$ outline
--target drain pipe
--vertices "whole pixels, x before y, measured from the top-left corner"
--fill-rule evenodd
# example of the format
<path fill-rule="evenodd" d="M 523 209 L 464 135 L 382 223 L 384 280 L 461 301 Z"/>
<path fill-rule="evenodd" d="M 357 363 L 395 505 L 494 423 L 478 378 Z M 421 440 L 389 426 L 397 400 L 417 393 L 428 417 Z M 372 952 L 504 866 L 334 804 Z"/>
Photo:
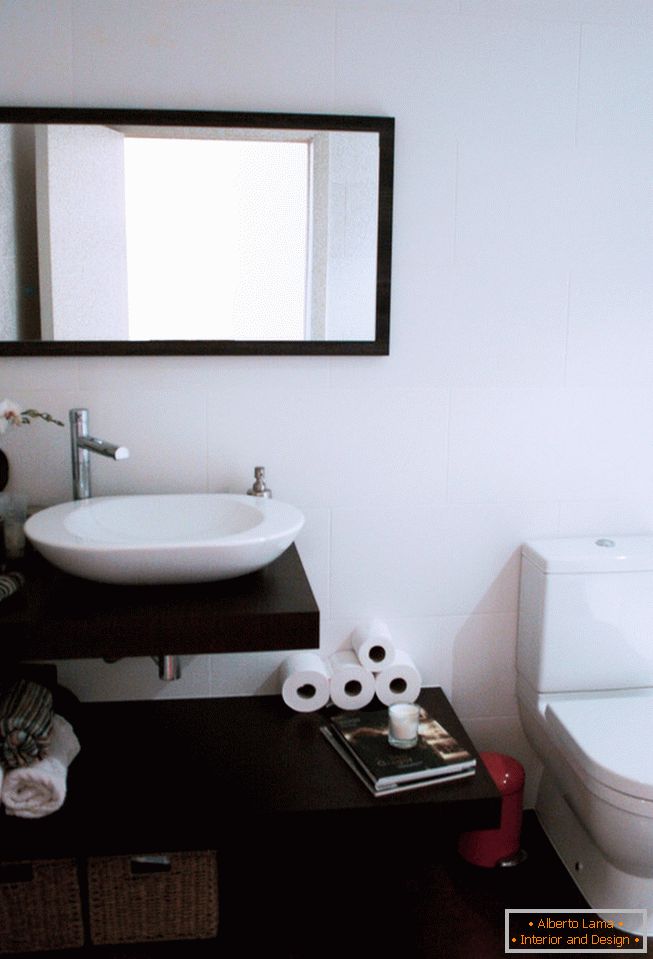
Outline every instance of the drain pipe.
<path fill-rule="evenodd" d="M 173 681 L 181 678 L 181 663 L 179 655 L 167 654 L 165 655 L 159 655 L 155 661 L 157 661 L 159 670 L 159 678 L 164 681 Z"/>
<path fill-rule="evenodd" d="M 158 665 L 159 673 L 159 678 L 164 681 L 173 681 L 181 678 L 181 661 L 179 656 L 171 654 L 166 655 L 152 656 L 151 659 Z M 103 661 L 108 664 L 114 664 L 124 657 L 108 657 L 104 656 Z"/>

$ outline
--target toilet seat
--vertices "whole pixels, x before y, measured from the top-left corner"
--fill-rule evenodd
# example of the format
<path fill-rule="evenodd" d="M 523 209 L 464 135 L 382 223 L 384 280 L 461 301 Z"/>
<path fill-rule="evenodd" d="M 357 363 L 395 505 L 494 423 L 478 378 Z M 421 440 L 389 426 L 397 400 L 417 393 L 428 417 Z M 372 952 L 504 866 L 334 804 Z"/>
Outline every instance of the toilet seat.
<path fill-rule="evenodd" d="M 639 697 L 632 695 L 610 697 L 605 695 L 599 698 L 564 699 L 548 702 L 544 712 L 546 723 L 572 762 L 583 770 L 586 775 L 611 791 L 623 794 L 623 799 L 635 800 L 640 814 L 653 816 L 653 764 L 651 760 L 651 744 L 653 740 L 653 699 L 649 694 Z"/>

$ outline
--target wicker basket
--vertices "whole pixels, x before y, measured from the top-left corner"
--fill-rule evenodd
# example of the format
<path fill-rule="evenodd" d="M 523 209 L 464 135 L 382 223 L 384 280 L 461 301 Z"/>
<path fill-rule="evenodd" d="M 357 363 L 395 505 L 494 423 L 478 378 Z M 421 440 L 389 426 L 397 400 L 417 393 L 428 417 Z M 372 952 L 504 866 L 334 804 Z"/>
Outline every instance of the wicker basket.
<path fill-rule="evenodd" d="M 110 944 L 185 939 L 202 939 L 216 937 L 218 922 L 217 869 L 215 853 L 211 851 L 180 852 L 158 856 L 131 856 L 91 857 L 88 861 L 90 935 L 93 944 Z"/>
<path fill-rule="evenodd" d="M 84 944 L 84 930 L 76 860 L 62 860 L 7 863 L 0 864 L 0 953 L 17 953 L 80 947 Z"/>

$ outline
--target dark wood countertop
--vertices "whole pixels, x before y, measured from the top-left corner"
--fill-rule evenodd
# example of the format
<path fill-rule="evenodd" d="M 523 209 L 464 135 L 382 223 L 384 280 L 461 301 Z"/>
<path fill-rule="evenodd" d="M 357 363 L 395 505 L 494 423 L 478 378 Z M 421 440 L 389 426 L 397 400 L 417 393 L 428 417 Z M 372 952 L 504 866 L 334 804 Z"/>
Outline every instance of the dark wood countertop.
<path fill-rule="evenodd" d="M 319 640 L 319 610 L 294 543 L 277 560 L 258 572 L 230 580 L 201 584 L 166 586 L 129 586 L 100 584 L 65 574 L 32 552 L 18 566 L 28 579 L 26 587 L 0 605 L 0 634 L 4 659 L 119 658 L 129 656 L 259 651 L 318 647 Z"/>
<path fill-rule="evenodd" d="M 236 839 L 257 844 L 258 838 L 279 833 L 281 823 L 293 822 L 293 830 L 315 830 L 316 815 L 321 816 L 326 836 L 330 824 L 346 822 L 372 837 L 409 813 L 412 830 L 426 829 L 429 837 L 458 828 L 490 828 L 499 825 L 500 795 L 482 762 L 473 777 L 380 798 L 373 797 L 319 731 L 328 712 L 293 713 L 278 696 L 228 698 L 82 704 L 77 725 L 82 751 L 70 768 L 67 799 L 61 811 L 40 820 L 20 820 L 0 813 L 0 855 L 5 859 L 218 848 Z M 424 689 L 418 700 L 477 755 L 476 751 L 441 688 Z"/>

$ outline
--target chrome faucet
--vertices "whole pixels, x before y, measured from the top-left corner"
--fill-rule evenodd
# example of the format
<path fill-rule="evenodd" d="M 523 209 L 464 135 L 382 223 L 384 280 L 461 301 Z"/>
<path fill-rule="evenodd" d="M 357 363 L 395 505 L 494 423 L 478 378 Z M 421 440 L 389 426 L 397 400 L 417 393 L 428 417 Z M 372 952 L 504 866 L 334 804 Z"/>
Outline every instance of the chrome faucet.
<path fill-rule="evenodd" d="M 117 446 L 92 436 L 88 433 L 88 410 L 83 408 L 76 408 L 69 411 L 71 440 L 73 494 L 75 500 L 91 498 L 91 474 L 90 453 L 92 452 L 118 460 L 127 459 L 130 451 L 124 446 Z"/>

